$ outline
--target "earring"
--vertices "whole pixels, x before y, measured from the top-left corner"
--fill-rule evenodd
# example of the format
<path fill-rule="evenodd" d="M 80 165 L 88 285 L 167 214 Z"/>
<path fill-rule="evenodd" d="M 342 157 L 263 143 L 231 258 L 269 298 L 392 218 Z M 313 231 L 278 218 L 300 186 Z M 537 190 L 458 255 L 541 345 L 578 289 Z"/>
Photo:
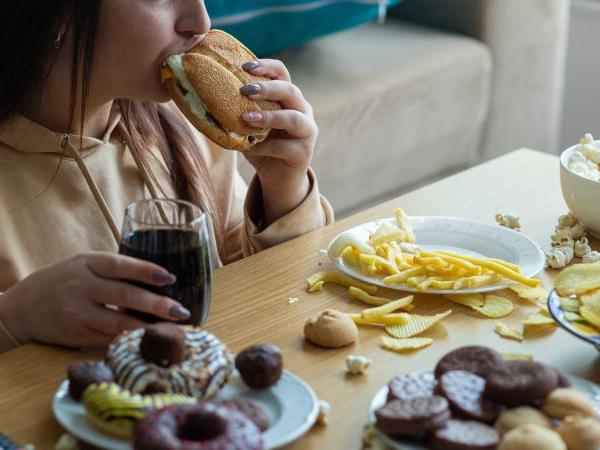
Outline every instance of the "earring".
<path fill-rule="evenodd" d="M 56 34 L 53 42 L 53 46 L 55 49 L 59 49 L 61 48 L 63 44 L 64 32 L 61 31 Z"/>

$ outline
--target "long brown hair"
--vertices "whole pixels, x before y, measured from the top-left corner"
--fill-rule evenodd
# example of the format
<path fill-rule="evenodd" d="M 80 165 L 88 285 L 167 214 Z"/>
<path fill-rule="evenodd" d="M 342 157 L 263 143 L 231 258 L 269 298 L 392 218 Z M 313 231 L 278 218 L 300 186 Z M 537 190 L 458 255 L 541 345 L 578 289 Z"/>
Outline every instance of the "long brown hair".
<path fill-rule="evenodd" d="M 19 110 L 35 87 L 43 84 L 52 66 L 53 60 L 53 41 L 61 27 L 66 25 L 73 40 L 69 120 L 71 132 L 77 131 L 83 134 L 87 101 L 94 62 L 101 0 L 15 0 L 0 2 L 0 59 L 2 66 L 0 73 L 0 123 Z M 209 175 L 206 163 L 198 150 L 191 130 L 178 115 L 165 106 L 147 101 L 119 99 L 117 103 L 121 111 L 123 123 L 129 132 L 133 146 L 130 151 L 135 152 L 146 162 L 150 157 L 150 152 L 143 150 L 153 146 L 158 147 L 169 169 L 172 183 L 178 196 L 201 206 L 212 217 L 219 253 L 223 259 L 225 233 L 223 219 L 216 200 L 216 191 Z M 73 130 L 74 117 L 77 109 L 81 112 L 80 130 Z"/>

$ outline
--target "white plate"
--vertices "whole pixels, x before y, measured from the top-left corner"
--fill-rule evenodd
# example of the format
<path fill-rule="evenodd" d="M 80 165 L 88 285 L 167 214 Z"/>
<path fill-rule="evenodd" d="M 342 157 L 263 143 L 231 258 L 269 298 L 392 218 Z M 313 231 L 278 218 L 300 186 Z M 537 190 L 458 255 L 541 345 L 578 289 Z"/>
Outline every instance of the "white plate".
<path fill-rule="evenodd" d="M 275 386 L 265 390 L 252 390 L 245 385 L 236 371 L 232 379 L 219 393 L 216 399 L 225 399 L 241 396 L 247 397 L 255 401 L 265 408 L 270 418 L 270 427 L 263 435 L 266 450 L 280 447 L 294 441 L 310 429 L 316 420 L 318 413 L 318 400 L 312 388 L 299 378 L 288 371 L 284 371 L 280 380 Z M 80 440 L 107 450 L 131 450 L 132 447 L 128 441 L 112 437 L 97 430 L 86 420 L 84 407 L 79 403 L 74 401 L 68 394 L 68 380 L 64 380 L 53 398 L 53 413 L 58 422 L 68 431 Z"/>
<path fill-rule="evenodd" d="M 599 386 L 587 380 L 568 374 L 566 376 L 572 384 L 574 388 L 580 391 L 590 399 L 596 410 L 597 414 L 600 414 L 600 386 Z M 415 439 L 407 438 L 405 439 L 393 438 L 378 430 L 374 427 L 375 432 L 381 441 L 392 449 L 397 450 L 427 450 L 427 448 Z M 374 425 L 376 420 L 375 415 L 376 410 L 385 404 L 388 392 L 387 384 L 379 390 L 373 397 L 369 406 L 369 417 L 370 423 Z"/>
<path fill-rule="evenodd" d="M 533 240 L 521 233 L 498 225 L 491 225 L 458 218 L 429 216 L 414 216 L 409 218 L 409 222 L 416 236 L 416 243 L 421 249 L 430 251 L 439 250 L 444 250 L 475 257 L 498 258 L 521 267 L 523 275 L 527 277 L 532 277 L 536 275 L 544 268 L 545 258 L 544 253 Z M 418 292 L 413 288 L 401 285 L 385 285 L 382 279 L 364 274 L 353 267 L 345 264 L 341 257 L 331 258 L 341 271 L 354 278 L 377 286 L 410 292 Z M 454 290 L 440 290 L 428 289 L 425 293 L 450 294 L 486 292 L 502 289 L 512 284 L 509 280 L 505 282 L 468 289 Z M 396 224 L 395 218 L 386 218 L 360 225 L 348 230 L 366 242 L 370 234 L 374 232 L 382 222 L 386 221 Z M 329 244 L 331 248 L 339 235 Z"/>

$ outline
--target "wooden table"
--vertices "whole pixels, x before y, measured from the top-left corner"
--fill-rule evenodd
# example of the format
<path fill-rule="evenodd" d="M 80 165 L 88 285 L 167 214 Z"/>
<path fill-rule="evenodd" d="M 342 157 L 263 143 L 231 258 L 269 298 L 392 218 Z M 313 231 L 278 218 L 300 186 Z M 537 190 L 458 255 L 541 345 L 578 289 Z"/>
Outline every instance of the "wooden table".
<path fill-rule="evenodd" d="M 453 309 L 452 315 L 423 335 L 435 338 L 432 346 L 406 355 L 392 353 L 379 348 L 381 331 L 364 327 L 359 330 L 359 342 L 354 346 L 338 350 L 323 350 L 306 343 L 302 335 L 303 324 L 309 316 L 328 308 L 349 312 L 358 312 L 363 306 L 351 300 L 344 289 L 329 284 L 321 293 L 309 294 L 305 291 L 305 279 L 314 272 L 332 268 L 327 256 L 320 252 L 337 233 L 353 225 L 392 215 L 393 209 L 400 206 L 410 215 L 442 215 L 469 218 L 494 224 L 494 213 L 513 212 L 520 215 L 523 231 L 546 248 L 558 216 L 567 210 L 560 191 L 558 158 L 529 150 L 519 150 L 503 157 L 453 176 L 304 236 L 218 270 L 215 274 L 213 302 L 207 328 L 226 342 L 234 352 L 250 344 L 264 342 L 274 343 L 282 349 L 287 368 L 311 384 L 318 396 L 332 404 L 331 423 L 326 427 L 317 426 L 290 448 L 315 449 L 360 449 L 361 429 L 366 422 L 368 405 L 373 394 L 393 376 L 405 372 L 428 370 L 447 351 L 460 346 L 474 343 L 492 346 L 500 351 L 527 353 L 572 373 L 600 382 L 600 366 L 597 352 L 593 347 L 560 330 L 548 335 L 521 343 L 502 339 L 494 333 L 494 320 L 480 318 L 459 305 L 453 304 L 437 296 L 418 295 L 416 312 L 427 314 Z M 52 417 L 51 402 L 54 391 L 65 375 L 65 367 L 72 362 L 86 357 L 83 353 L 37 345 L 28 345 L 0 356 L 0 431 L 21 442 L 32 442 L 40 449 L 52 449 L 62 430 Z M 364 354 L 374 361 L 366 376 L 347 377 L 343 361 L 347 354 Z M 505 321 L 514 325 L 534 309 L 517 302 L 516 312 Z M 544 286 L 550 286 L 553 273 L 541 274 Z M 368 190 L 368 178 L 348 182 L 362 183 Z M 288 304 L 288 297 L 299 297 L 299 302 Z M 390 290 L 384 294 L 391 297 L 400 295 Z M 398 167 L 398 177 L 404 169 Z"/>

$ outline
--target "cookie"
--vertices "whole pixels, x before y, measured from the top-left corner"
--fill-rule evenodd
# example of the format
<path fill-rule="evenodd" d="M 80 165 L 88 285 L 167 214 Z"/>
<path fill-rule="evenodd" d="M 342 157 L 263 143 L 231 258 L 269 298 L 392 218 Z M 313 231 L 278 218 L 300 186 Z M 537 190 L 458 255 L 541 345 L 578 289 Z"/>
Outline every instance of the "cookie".
<path fill-rule="evenodd" d="M 266 431 L 270 425 L 270 419 L 266 410 L 258 403 L 248 398 L 242 397 L 236 397 L 236 398 L 224 400 L 214 401 L 214 404 L 235 410 L 242 413 L 248 417 L 258 428 L 262 432 Z"/>
<path fill-rule="evenodd" d="M 489 423 L 493 423 L 499 415 L 501 410 L 500 406 L 482 397 L 486 383 L 485 379 L 473 373 L 460 370 L 454 370 L 444 373 L 439 379 L 437 393 L 445 397 L 448 401 L 452 411 L 463 417 Z"/>
<path fill-rule="evenodd" d="M 492 427 L 476 421 L 466 421 L 450 419 L 443 428 L 435 430 L 431 436 L 428 443 L 428 448 L 435 450 L 495 450 L 499 440 L 499 436 L 496 430 Z"/>
<path fill-rule="evenodd" d="M 67 371 L 69 382 L 69 393 L 72 398 L 77 401 L 81 401 L 84 391 L 89 385 L 104 382 L 109 382 L 113 381 L 114 376 L 112 371 L 105 363 L 96 361 L 84 361 L 80 362 L 77 362 L 68 366 Z"/>
<path fill-rule="evenodd" d="M 500 450 L 567 450 L 566 444 L 564 443 L 559 434 L 552 430 L 538 425 L 528 424 L 516 428 L 504 435 L 497 449 Z"/>
<path fill-rule="evenodd" d="M 569 450 L 597 450 L 600 446 L 600 423 L 597 419 L 590 417 L 574 417 L 570 416 L 565 418 L 556 430 L 566 444 Z"/>
<path fill-rule="evenodd" d="M 408 435 L 430 431 L 442 427 L 450 418 L 450 412 L 448 403 L 445 398 L 438 396 L 434 396 L 426 398 L 417 398 L 409 400 L 393 400 L 387 403 L 375 412 L 376 420 L 376 428 L 385 433 L 392 435 Z"/>
<path fill-rule="evenodd" d="M 357 326 L 348 315 L 335 310 L 325 310 L 325 311 L 308 319 L 304 326 L 304 336 L 310 342 L 316 345 L 327 348 L 338 348 L 350 345 L 356 341 L 358 334 Z"/>
<path fill-rule="evenodd" d="M 457 349 L 445 355 L 437 364 L 434 371 L 435 377 L 438 378 L 446 372 L 453 370 L 462 370 L 471 372 L 486 379 L 489 373 L 501 370 L 505 363 L 500 353 L 490 348 L 479 346 L 465 346 Z"/>
<path fill-rule="evenodd" d="M 561 371 L 557 369 L 555 369 L 558 375 L 558 387 L 563 388 L 572 387 L 572 384 L 568 377 Z"/>
<path fill-rule="evenodd" d="M 552 391 L 548 396 L 543 404 L 541 409 L 549 416 L 553 418 L 561 419 L 567 416 L 581 416 L 596 417 L 596 411 L 594 406 L 588 398 L 584 394 L 573 388 L 560 388 Z"/>
<path fill-rule="evenodd" d="M 523 406 L 512 409 L 503 412 L 495 423 L 495 427 L 501 436 L 514 429 L 527 424 L 532 424 L 542 426 L 548 428 L 552 428 L 552 424 L 549 418 L 544 413 L 537 409 L 529 406 Z"/>
<path fill-rule="evenodd" d="M 421 374 L 417 375 L 409 374 L 405 374 L 394 377 L 388 384 L 388 391 L 387 400 L 389 401 L 394 399 L 405 400 L 409 400 L 417 398 L 426 398 L 434 395 L 434 390 L 436 385 L 436 381 L 432 374 Z"/>
<path fill-rule="evenodd" d="M 556 370 L 543 364 L 533 361 L 507 361 L 501 371 L 490 373 L 486 380 L 486 385 L 484 393 L 485 397 L 497 403 L 508 406 L 519 406 L 530 405 L 539 400 L 545 399 L 548 394 L 558 386 L 558 376 Z"/>

